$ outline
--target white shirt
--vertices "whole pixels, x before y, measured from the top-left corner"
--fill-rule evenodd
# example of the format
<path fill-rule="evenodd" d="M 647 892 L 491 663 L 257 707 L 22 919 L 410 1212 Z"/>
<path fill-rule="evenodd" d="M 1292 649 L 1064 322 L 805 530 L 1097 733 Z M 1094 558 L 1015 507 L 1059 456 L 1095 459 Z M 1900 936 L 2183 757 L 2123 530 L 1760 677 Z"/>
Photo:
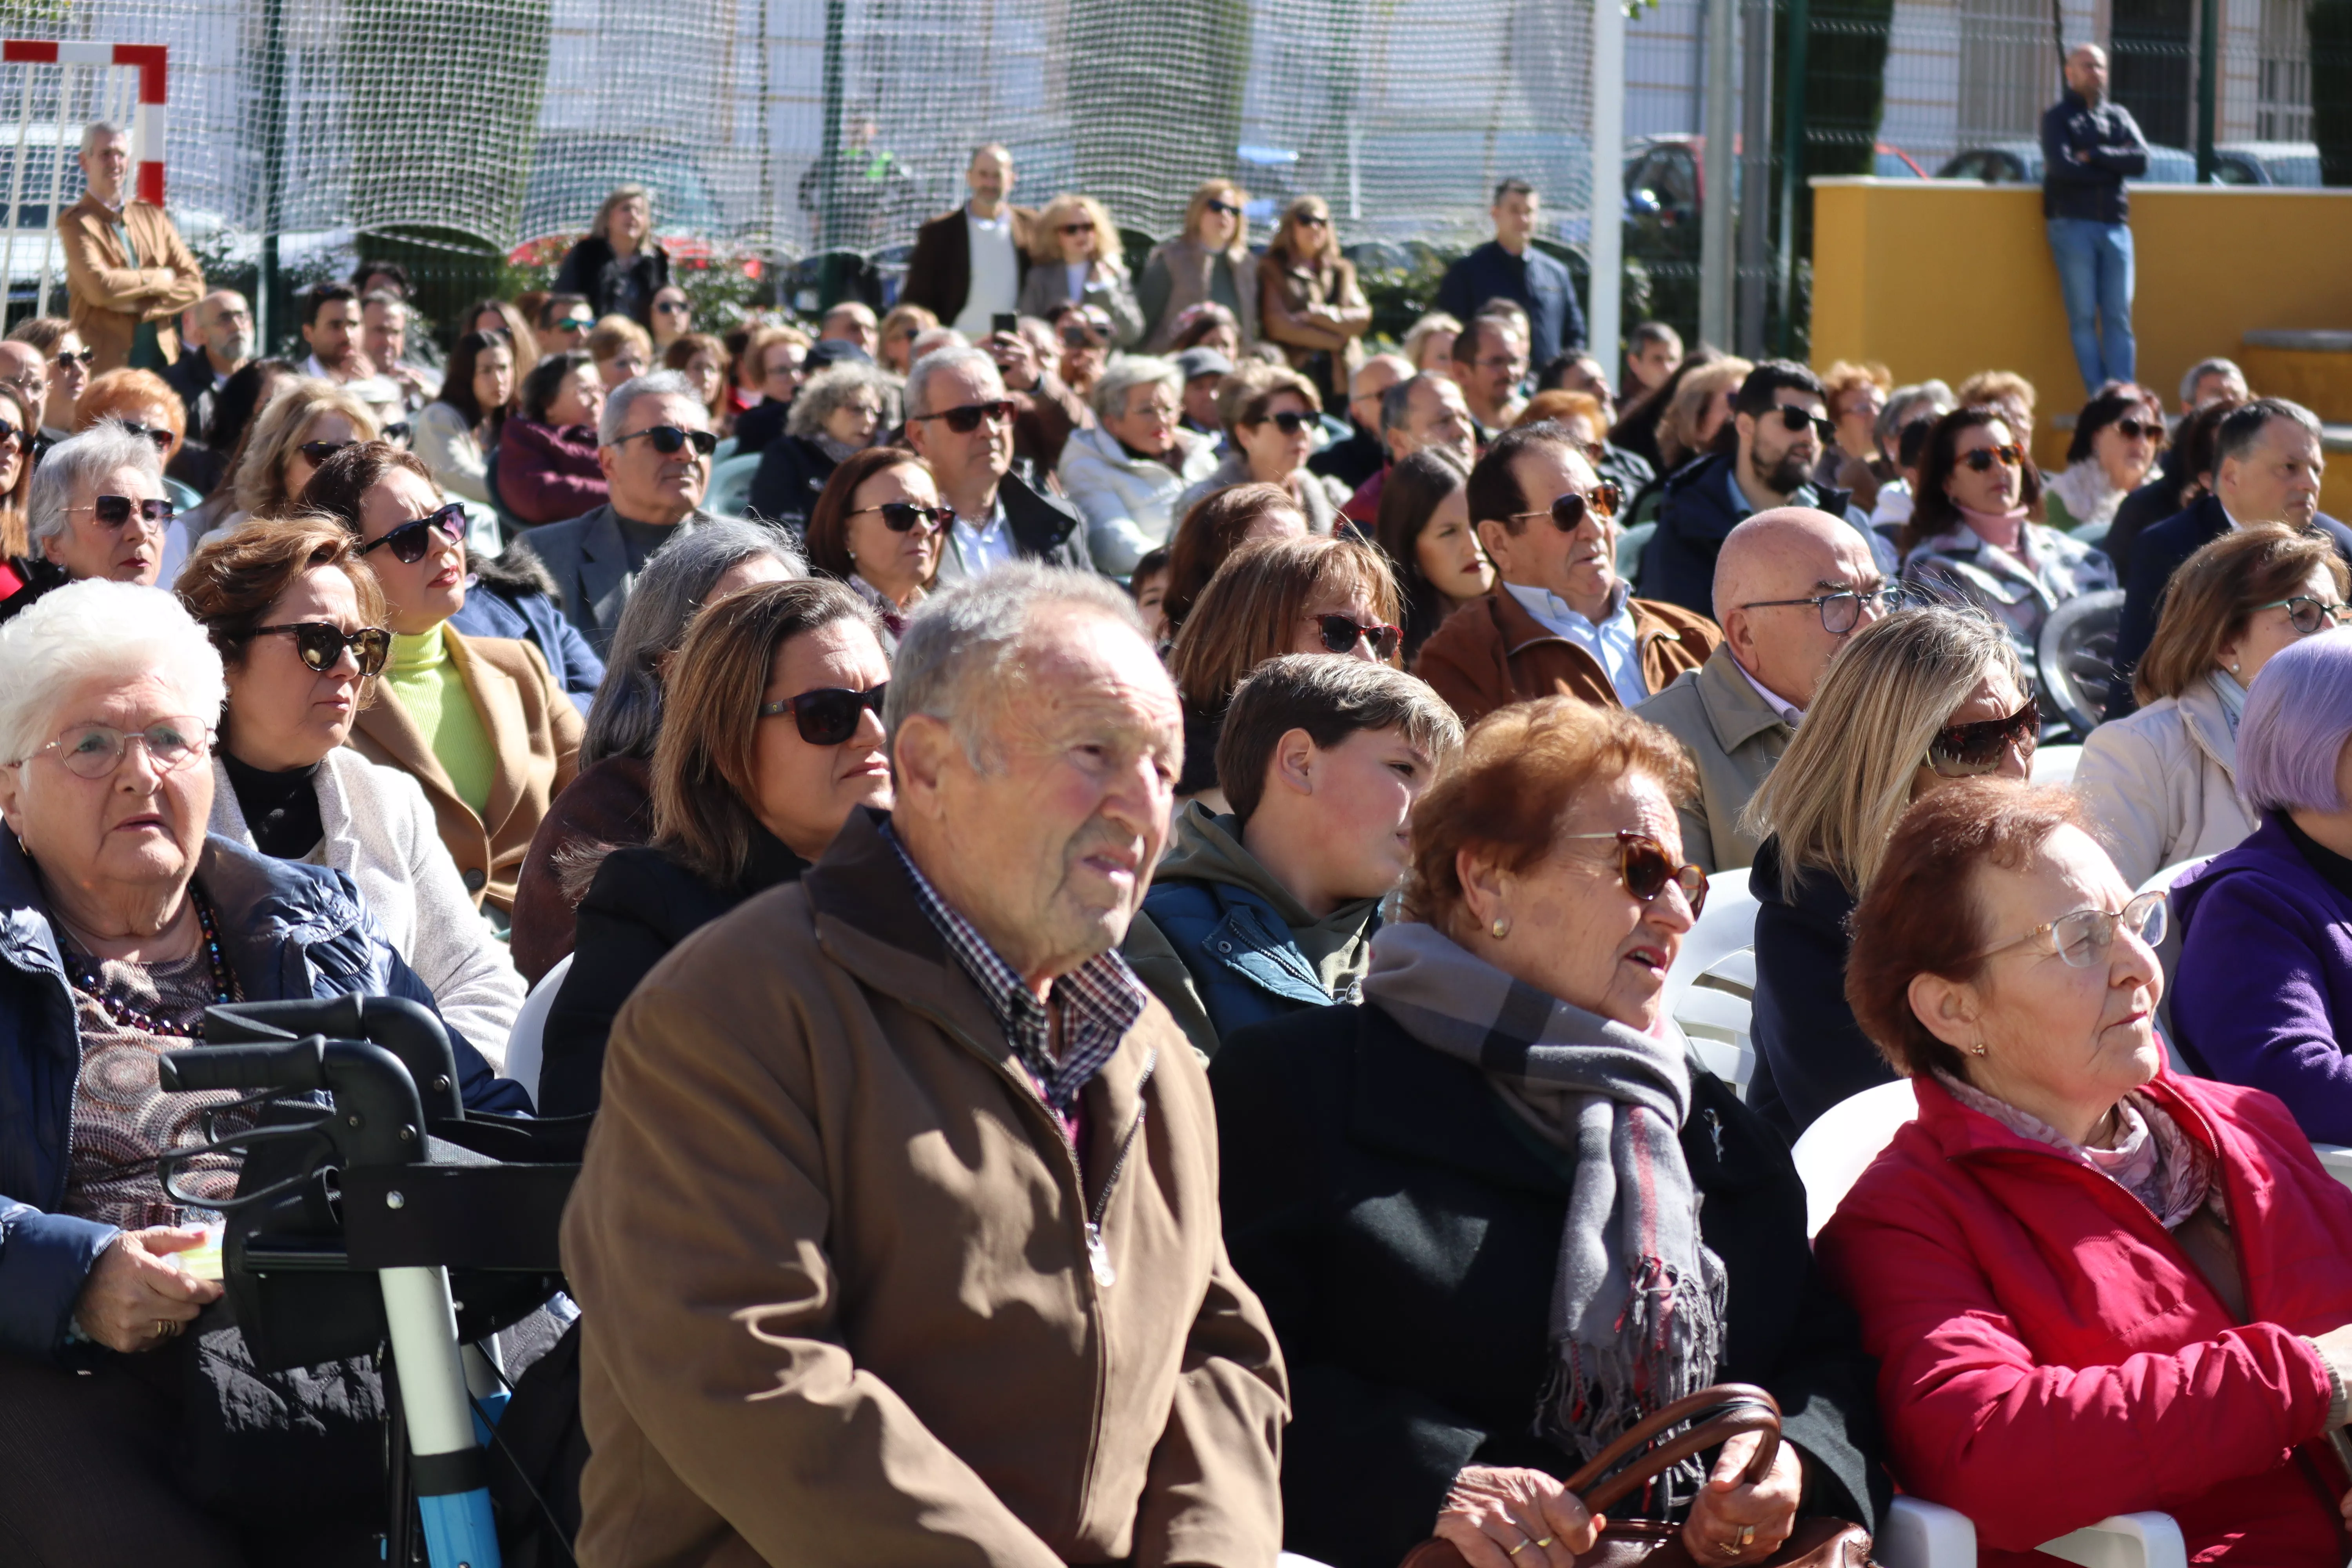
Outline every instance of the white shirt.
<path fill-rule="evenodd" d="M 1734 655 L 1731 661 L 1758 695 L 1787 723 L 1793 729 L 1801 722 L 1802 710 L 1788 703 L 1756 679 Z"/>
<path fill-rule="evenodd" d="M 973 216 L 968 204 L 964 209 L 970 261 L 970 283 L 966 300 L 951 326 L 974 341 L 988 332 L 994 314 L 1014 312 L 1017 305 L 1020 279 L 1013 232 L 1012 209 L 1008 203 L 992 220 Z"/>
<path fill-rule="evenodd" d="M 1500 584 L 1544 627 L 1591 653 L 1601 665 L 1623 705 L 1630 710 L 1650 697 L 1638 655 L 1638 639 L 1630 608 L 1631 588 L 1620 582 L 1613 593 L 1612 613 L 1596 625 L 1548 589 L 1504 582 Z"/>
<path fill-rule="evenodd" d="M 990 517 L 977 527 L 959 514 L 951 524 L 951 540 L 966 576 L 973 579 L 1018 558 L 1000 493 Z"/>

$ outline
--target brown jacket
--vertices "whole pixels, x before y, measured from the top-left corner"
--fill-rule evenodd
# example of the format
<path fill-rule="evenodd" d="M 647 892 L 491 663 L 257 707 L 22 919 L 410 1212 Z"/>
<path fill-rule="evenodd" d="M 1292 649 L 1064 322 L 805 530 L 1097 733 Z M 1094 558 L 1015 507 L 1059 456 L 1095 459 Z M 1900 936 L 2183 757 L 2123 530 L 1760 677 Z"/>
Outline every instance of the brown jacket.
<path fill-rule="evenodd" d="M 1343 258 L 1319 272 L 1297 264 L 1282 266 L 1270 257 L 1259 259 L 1261 329 L 1265 339 L 1281 345 L 1292 368 L 1303 369 L 1318 351 L 1331 353 L 1336 397 L 1347 398 L 1353 374 L 1362 360 L 1361 339 L 1371 322 L 1371 309 L 1359 285 L 1354 264 Z"/>
<path fill-rule="evenodd" d="M 1422 647 L 1413 670 L 1449 703 L 1465 726 L 1512 702 L 1560 694 L 1603 706 L 1622 706 L 1601 662 L 1585 649 L 1547 629 L 1515 597 L 1498 588 L 1454 611 Z M 1699 668 L 1721 640 L 1721 631 L 1710 619 L 1673 605 L 1633 598 L 1630 602 L 1643 671 L 1650 693 L 1657 693 L 1684 671 Z"/>
<path fill-rule="evenodd" d="M 1286 1381 L 1270 1323 L 1224 1256 L 1213 1110 L 1202 1067 L 1156 1001 L 1083 1096 L 1084 1170 L 973 985 L 921 910 L 875 813 L 858 810 L 803 880 L 761 895 L 684 941 L 640 985 L 617 1017 L 604 1066 L 603 1104 L 562 1231 L 564 1269 L 583 1307 L 582 1410 L 590 1446 L 577 1553 L 583 1568 L 792 1565 L 1228 1564 L 1271 1568 L 1280 1542 L 1279 1432 L 1287 1416 Z M 1108 1184 L 1100 1232 L 1116 1277 L 1102 1286 L 1089 1268 L 1083 1227 Z"/>
<path fill-rule="evenodd" d="M 502 911 L 512 910 L 523 856 L 551 800 L 573 779 L 583 725 L 576 707 L 551 675 L 538 647 L 526 641 L 467 636 L 444 626 L 450 652 L 499 757 L 485 815 L 478 816 L 462 801 L 426 739 L 390 689 L 383 686 L 355 723 L 349 743 L 364 757 L 414 775 L 435 810 L 437 827 L 468 891 Z"/>
<path fill-rule="evenodd" d="M 562 863 L 567 851 L 588 850 L 598 845 L 623 847 L 646 844 L 653 831 L 651 761 L 623 753 L 604 757 L 581 771 L 572 784 L 554 798 L 533 836 L 519 874 L 509 942 L 514 963 L 528 983 L 535 984 L 575 947 L 577 899 L 564 886 L 573 868 Z"/>
<path fill-rule="evenodd" d="M 57 218 L 68 275 L 70 321 L 95 355 L 91 369 L 98 374 L 127 364 L 138 324 L 155 321 L 160 347 L 167 362 L 177 360 L 176 316 L 201 298 L 206 289 L 201 268 L 163 209 L 134 199 L 125 204 L 121 216 L 139 258 L 134 268 L 114 230 L 114 214 L 93 195 L 87 195 Z"/>

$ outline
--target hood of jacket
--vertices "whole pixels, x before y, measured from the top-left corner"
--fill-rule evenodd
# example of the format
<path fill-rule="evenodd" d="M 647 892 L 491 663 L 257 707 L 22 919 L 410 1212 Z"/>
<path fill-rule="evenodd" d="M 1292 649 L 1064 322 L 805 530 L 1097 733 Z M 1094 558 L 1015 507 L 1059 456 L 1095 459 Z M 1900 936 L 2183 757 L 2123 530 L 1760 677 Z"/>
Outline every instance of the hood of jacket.
<path fill-rule="evenodd" d="M 1322 981 L 1326 992 L 1335 994 L 1337 982 L 1362 971 L 1367 961 L 1364 954 L 1381 900 L 1377 898 L 1349 900 L 1318 921 L 1307 910 L 1241 842 L 1241 826 L 1234 816 L 1213 814 L 1198 801 L 1188 804 L 1178 818 L 1172 842 L 1154 873 L 1154 886 L 1188 881 L 1233 889 L 1262 901 L 1287 925 L 1294 943 Z"/>

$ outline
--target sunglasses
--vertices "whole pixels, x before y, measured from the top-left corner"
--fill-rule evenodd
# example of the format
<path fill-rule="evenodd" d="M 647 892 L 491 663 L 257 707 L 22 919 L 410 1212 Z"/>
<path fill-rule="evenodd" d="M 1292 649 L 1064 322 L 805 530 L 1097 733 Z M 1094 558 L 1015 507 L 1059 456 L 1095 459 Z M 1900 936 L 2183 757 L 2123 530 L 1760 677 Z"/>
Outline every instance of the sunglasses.
<path fill-rule="evenodd" d="M 1707 895 L 1706 872 L 1696 864 L 1678 864 L 1654 838 L 1631 829 L 1614 832 L 1563 835 L 1568 839 L 1614 841 L 1619 847 L 1619 871 L 1626 889 L 1642 902 L 1654 902 L 1671 884 L 1680 887 L 1694 919 L 1702 912 Z"/>
<path fill-rule="evenodd" d="M 152 442 L 160 452 L 168 452 L 176 440 L 173 434 L 167 426 L 149 425 L 134 421 L 121 421 L 122 429 L 132 436 L 144 437 Z"/>
<path fill-rule="evenodd" d="M 664 456 L 676 455 L 690 442 L 698 457 L 709 457 L 715 450 L 719 438 L 708 430 L 689 430 L 675 426 L 665 425 L 648 427 L 618 437 L 613 444 L 616 446 L 644 437 L 656 452 Z"/>
<path fill-rule="evenodd" d="M 2022 448 L 2011 443 L 1989 448 L 1974 449 L 1961 456 L 1958 460 L 1972 471 L 1981 473 L 1989 471 L 1996 462 L 2011 468 L 2020 468 L 2024 458 Z"/>
<path fill-rule="evenodd" d="M 1080 221 L 1062 224 L 1058 230 L 1065 235 L 1071 235 L 1095 232 L 1096 225 L 1090 221 Z"/>
<path fill-rule="evenodd" d="M 584 333 L 593 329 L 593 319 L 590 317 L 566 317 L 552 323 L 553 329 L 561 331 Z"/>
<path fill-rule="evenodd" d="M 691 307 L 688 302 L 680 300 L 662 301 L 654 307 L 659 313 L 683 315 L 690 313 Z"/>
<path fill-rule="evenodd" d="M 1546 511 L 1512 514 L 1511 521 L 1547 515 L 1562 532 L 1573 532 L 1591 516 L 1605 522 L 1612 518 L 1623 502 L 1622 489 L 1614 480 L 1601 479 L 1588 493 L 1570 492 L 1558 497 Z"/>
<path fill-rule="evenodd" d="M 25 433 L 12 423 L 5 419 L 0 419 L 0 446 L 11 444 L 21 444 Z"/>
<path fill-rule="evenodd" d="M 126 731 L 97 723 L 77 724 L 37 750 L 36 755 L 54 750 L 68 771 L 86 781 L 110 777 L 120 766 L 130 745 L 135 742 L 145 748 L 151 764 L 159 774 L 171 773 L 205 754 L 211 732 L 202 721 L 191 715 L 161 719 L 141 731 Z"/>
<path fill-rule="evenodd" d="M 93 363 L 95 357 L 94 350 L 86 348 L 78 352 L 62 352 L 54 356 L 54 363 L 61 369 L 79 363 L 86 367 Z"/>
<path fill-rule="evenodd" d="M 2148 422 L 2128 418 L 2114 421 L 2114 426 L 2126 439 L 2137 439 L 2143 437 L 2161 441 L 2165 428 L 2160 422 Z"/>
<path fill-rule="evenodd" d="M 1073 322 L 1065 324 L 1060 331 L 1061 341 L 1066 347 L 1074 348 L 1105 347 L 1106 339 L 1087 326 Z"/>
<path fill-rule="evenodd" d="M 362 557 L 378 548 L 389 548 L 395 561 L 411 565 L 422 560 L 432 547 L 432 534 L 437 531 L 451 543 L 461 543 L 466 537 L 467 521 L 463 504 L 450 503 L 425 516 L 399 525 L 377 540 L 362 546 L 359 553 Z"/>
<path fill-rule="evenodd" d="M 162 499 L 138 500 L 125 496 L 102 494 L 96 497 L 89 509 L 69 507 L 69 510 L 89 510 L 101 526 L 110 530 L 119 530 L 130 522 L 134 513 L 149 523 L 160 526 L 172 521 L 175 514 L 173 502 Z"/>
<path fill-rule="evenodd" d="M 1204 204 L 1204 211 L 1229 216 L 1240 216 L 1243 211 L 1241 207 L 1219 199 L 1212 199 Z"/>
<path fill-rule="evenodd" d="M 1266 414 L 1257 424 L 1272 423 L 1286 436 L 1295 436 L 1316 422 L 1313 415 L 1301 411 L 1287 410 Z"/>
<path fill-rule="evenodd" d="M 903 533 L 915 530 L 919 525 L 925 532 L 937 531 L 945 525 L 947 514 L 940 509 L 903 501 L 893 501 L 856 510 L 847 515 L 854 516 L 871 512 L 879 513 L 886 527 L 893 532 Z"/>
<path fill-rule="evenodd" d="M 1294 221 L 1298 226 L 1320 228 L 1327 227 L 1328 223 L 1328 218 L 1319 215 L 1310 213 L 1298 215 Z"/>
<path fill-rule="evenodd" d="M 1392 625 L 1358 623 L 1350 615 L 1330 614 L 1311 617 L 1318 626 L 1322 645 L 1330 653 L 1345 655 L 1352 652 L 1360 641 L 1369 643 L 1379 660 L 1385 661 L 1393 657 L 1402 637 L 1401 628 Z"/>
<path fill-rule="evenodd" d="M 314 672 L 325 673 L 336 665 L 349 647 L 362 677 L 374 677 L 383 668 L 391 648 L 391 632 L 382 627 L 365 627 L 349 633 L 329 623 L 309 622 L 258 626 L 251 636 L 285 635 L 294 637 L 297 652 L 304 665 Z"/>
<path fill-rule="evenodd" d="M 2309 636 L 2342 624 L 2348 614 L 2352 616 L 2352 607 L 2343 604 L 2330 604 L 2304 595 L 2257 605 L 2257 612 L 2275 608 L 2288 608 L 2291 626 L 2301 635 Z"/>
<path fill-rule="evenodd" d="M 2152 950 L 2163 942 L 2168 923 L 2168 890 L 2152 889 L 2130 900 L 2120 912 L 2093 908 L 2074 911 L 1974 954 L 1979 959 L 2032 941 L 2047 932 L 2052 937 L 2054 954 L 2070 968 L 2090 968 L 2105 958 L 2119 928 L 2129 931 Z"/>
<path fill-rule="evenodd" d="M 761 705 L 758 710 L 760 717 L 793 716 L 800 738 L 814 746 L 837 746 L 849 741 L 856 733 L 866 710 L 881 715 L 887 689 L 887 681 L 862 691 L 834 688 L 819 689 Z"/>
<path fill-rule="evenodd" d="M 1791 433 L 1800 433 L 1811 426 L 1825 443 L 1834 437 L 1836 427 L 1832 421 L 1797 405 L 1779 405 L 1776 409 L 1784 428 Z"/>
<path fill-rule="evenodd" d="M 2030 695 L 2022 707 L 2005 718 L 1948 726 L 1940 731 L 1930 742 L 1925 764 L 1940 776 L 1956 778 L 1979 775 L 1994 772 L 2012 748 L 2030 761 L 2042 726 L 2037 699 Z"/>
<path fill-rule="evenodd" d="M 963 405 L 937 413 L 910 416 L 917 420 L 943 420 L 955 434 L 969 434 L 976 430 L 983 419 L 992 424 L 1007 423 L 1013 417 L 1015 410 L 1013 404 L 1007 400 Z"/>
<path fill-rule="evenodd" d="M 352 441 L 335 441 L 315 440 L 301 443 L 298 449 L 300 455 L 315 466 L 320 466 L 341 451 L 359 443 Z"/>

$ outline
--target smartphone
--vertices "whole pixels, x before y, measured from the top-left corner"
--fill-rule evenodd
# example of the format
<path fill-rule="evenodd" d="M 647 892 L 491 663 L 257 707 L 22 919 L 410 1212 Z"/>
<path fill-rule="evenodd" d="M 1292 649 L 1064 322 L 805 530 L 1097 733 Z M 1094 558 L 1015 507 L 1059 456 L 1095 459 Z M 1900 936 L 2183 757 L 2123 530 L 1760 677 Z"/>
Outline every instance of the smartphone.
<path fill-rule="evenodd" d="M 1015 312 L 998 312 L 992 315 L 992 332 L 1013 334 L 1018 332 L 1018 318 Z"/>

